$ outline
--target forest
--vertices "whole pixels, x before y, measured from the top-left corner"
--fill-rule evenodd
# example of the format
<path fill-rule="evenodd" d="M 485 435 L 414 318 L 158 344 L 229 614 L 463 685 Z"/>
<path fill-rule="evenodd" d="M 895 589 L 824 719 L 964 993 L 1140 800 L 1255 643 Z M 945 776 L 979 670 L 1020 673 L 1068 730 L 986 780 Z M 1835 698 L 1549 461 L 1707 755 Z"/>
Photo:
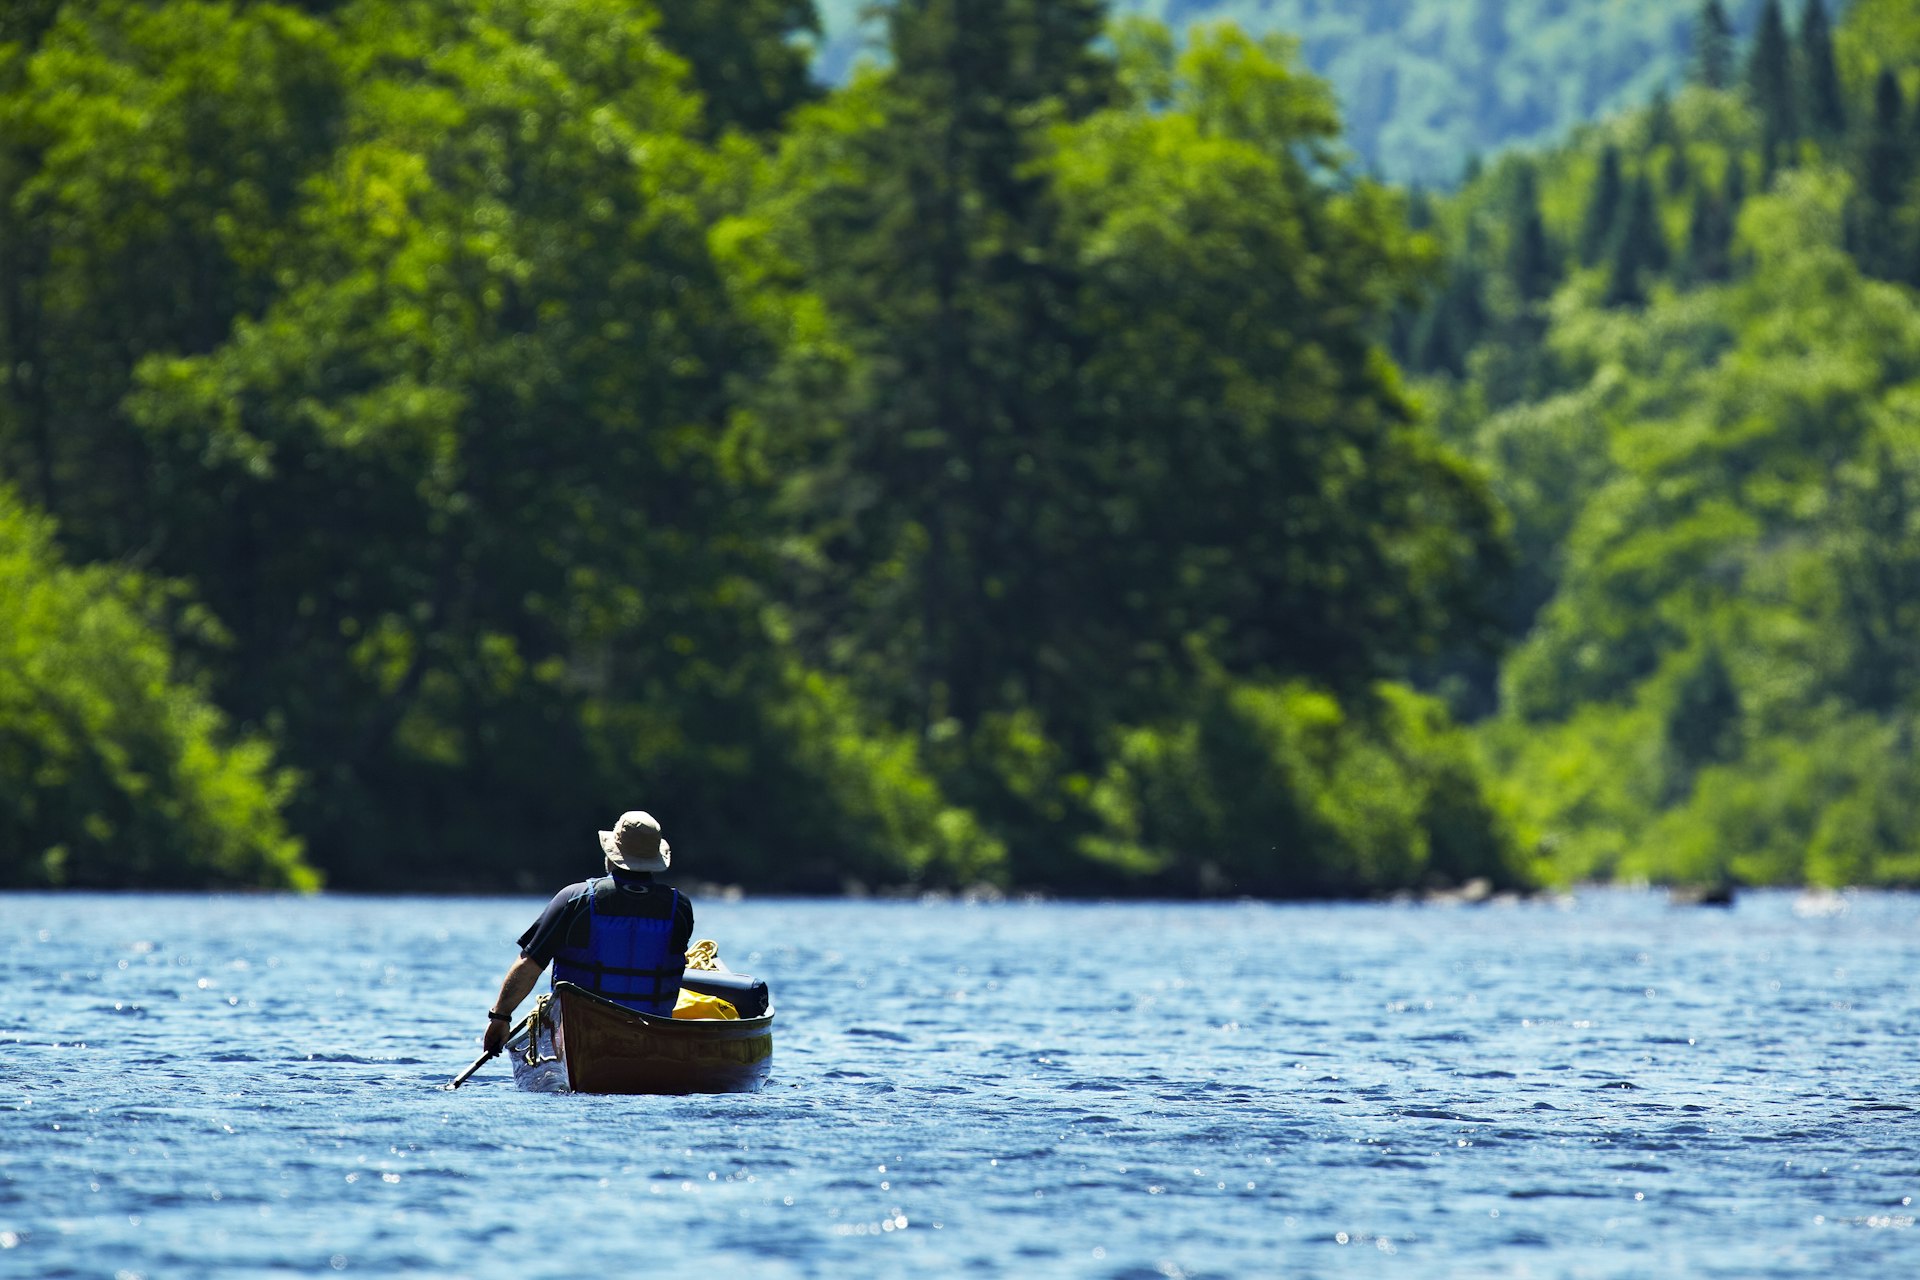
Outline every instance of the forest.
<path fill-rule="evenodd" d="M 901 0 L 880 17 L 884 51 L 829 87 L 812 74 L 818 17 L 808 0 L 41 0 L 0 13 L 0 885 L 530 890 L 593 870 L 593 831 L 633 806 L 659 816 L 686 877 L 774 891 L 993 886 L 1074 894 L 1355 896 L 1482 882 L 1509 889 L 1595 878 L 1828 884 L 1920 882 L 1920 802 L 1908 793 L 1920 680 L 1920 208 L 1920 15 L 1896 0 L 1697 9 L 1670 86 L 1541 146 L 1495 154 L 1445 192 L 1391 186 L 1354 150 L 1335 95 L 1286 36 L 1109 14 L 1098 0 Z"/>
<path fill-rule="evenodd" d="M 1410 212 L 1445 243 L 1446 277 L 1423 313 L 1400 319 L 1395 343 L 1444 437 L 1476 463 L 1510 518 L 1518 567 L 1501 606 L 1511 647 L 1499 665 L 1460 660 L 1441 674 L 1456 712 L 1473 718 L 1492 785 L 1554 875 L 1752 883 L 1913 883 L 1920 878 L 1920 816 L 1912 789 L 1920 587 L 1920 107 L 1920 11 L 1909 4 L 1860 0 L 1836 30 L 1815 1 L 1791 22 L 1770 2 L 1750 43 L 1736 43 L 1718 3 L 1704 6 L 1695 72 L 1678 91 L 1588 127 L 1554 150 L 1505 155 L 1448 198 Z"/>
<path fill-rule="evenodd" d="M 1555 145 L 1575 126 L 1646 104 L 1657 90 L 1686 80 L 1694 63 L 1697 5 L 1666 0 L 1113 0 L 1114 16 L 1149 16 L 1179 34 L 1192 27 L 1226 22 L 1258 37 L 1277 33 L 1298 41 L 1300 64 L 1332 85 L 1342 112 L 1343 138 L 1365 172 L 1415 186 L 1451 186 L 1474 158 L 1521 145 Z M 884 11 L 869 0 L 821 0 L 816 72 L 836 84 L 863 59 L 886 60 Z M 1733 34 L 1748 39 L 1758 24 L 1765 0 L 1726 0 L 1722 12 Z M 1828 17 L 1840 16 L 1849 0 L 1828 0 Z"/>

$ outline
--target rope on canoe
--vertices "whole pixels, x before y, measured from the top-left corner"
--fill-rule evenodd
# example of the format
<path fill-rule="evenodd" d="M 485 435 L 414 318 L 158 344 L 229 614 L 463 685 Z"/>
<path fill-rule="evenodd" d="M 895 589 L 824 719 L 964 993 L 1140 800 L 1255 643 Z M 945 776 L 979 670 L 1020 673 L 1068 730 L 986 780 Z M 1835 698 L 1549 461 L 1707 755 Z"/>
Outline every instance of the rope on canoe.
<path fill-rule="evenodd" d="M 527 1038 L 524 1056 L 527 1065 L 532 1066 L 538 1063 L 539 1039 L 542 1029 L 547 1025 L 551 995 L 543 994 L 538 996 L 534 1007 L 527 1020 Z"/>
<path fill-rule="evenodd" d="M 697 971 L 716 971 L 721 968 L 718 957 L 717 945 L 712 939 L 702 939 L 695 942 L 685 953 L 687 969 Z"/>

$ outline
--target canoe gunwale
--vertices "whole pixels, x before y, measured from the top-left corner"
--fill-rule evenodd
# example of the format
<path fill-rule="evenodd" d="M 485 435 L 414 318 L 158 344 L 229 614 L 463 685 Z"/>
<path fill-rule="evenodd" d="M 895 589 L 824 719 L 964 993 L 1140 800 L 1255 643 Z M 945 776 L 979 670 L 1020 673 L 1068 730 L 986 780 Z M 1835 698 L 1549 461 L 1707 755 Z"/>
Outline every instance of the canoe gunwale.
<path fill-rule="evenodd" d="M 554 984 L 553 995 L 570 1000 L 584 1000 L 622 1019 L 639 1024 L 658 1033 L 681 1039 L 736 1039 L 764 1032 L 773 1022 L 776 1011 L 770 1003 L 766 1013 L 755 1018 L 721 1019 L 682 1019 L 641 1013 L 627 1008 L 610 999 L 572 983 L 563 981 Z"/>

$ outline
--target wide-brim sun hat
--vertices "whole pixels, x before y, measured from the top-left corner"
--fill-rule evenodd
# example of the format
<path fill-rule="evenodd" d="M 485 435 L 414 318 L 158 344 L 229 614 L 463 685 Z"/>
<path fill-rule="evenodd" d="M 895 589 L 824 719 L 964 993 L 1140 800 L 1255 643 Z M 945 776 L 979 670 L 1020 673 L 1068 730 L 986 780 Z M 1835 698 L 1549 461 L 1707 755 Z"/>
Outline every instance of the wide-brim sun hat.
<path fill-rule="evenodd" d="M 648 812 L 630 811 L 621 815 L 611 831 L 599 831 L 599 841 L 607 861 L 613 868 L 634 873 L 664 872 L 670 867 L 671 848 L 662 835 L 658 822 Z"/>

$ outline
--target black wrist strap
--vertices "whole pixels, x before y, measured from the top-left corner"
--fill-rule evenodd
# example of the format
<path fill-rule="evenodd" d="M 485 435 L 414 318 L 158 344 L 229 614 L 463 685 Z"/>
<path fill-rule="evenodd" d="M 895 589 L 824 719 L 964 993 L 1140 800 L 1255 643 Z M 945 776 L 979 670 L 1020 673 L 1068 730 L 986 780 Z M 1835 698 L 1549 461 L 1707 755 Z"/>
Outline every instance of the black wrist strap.
<path fill-rule="evenodd" d="M 489 1020 L 506 1021 L 511 1021 L 509 1015 L 501 1013 L 499 1011 L 490 1009 L 488 1013 Z"/>

